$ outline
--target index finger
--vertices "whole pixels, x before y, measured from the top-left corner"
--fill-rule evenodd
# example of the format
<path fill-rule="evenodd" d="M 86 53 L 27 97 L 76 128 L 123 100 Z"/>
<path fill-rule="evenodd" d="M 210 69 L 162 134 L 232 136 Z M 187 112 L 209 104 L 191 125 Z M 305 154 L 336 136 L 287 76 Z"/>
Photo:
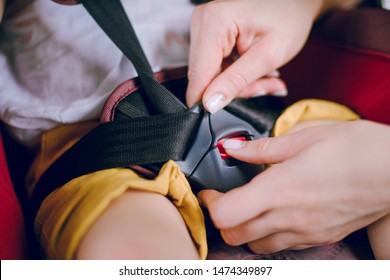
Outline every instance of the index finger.
<path fill-rule="evenodd" d="M 188 84 L 186 96 L 187 105 L 191 107 L 196 103 L 199 102 L 204 91 L 209 84 L 220 72 L 223 59 L 227 54 L 223 52 L 223 47 L 221 44 L 225 38 L 220 38 L 223 33 L 223 25 L 214 25 L 210 22 L 210 17 L 203 14 L 205 13 L 204 4 L 196 8 L 191 19 L 190 42 L 188 73 Z M 230 47 L 233 48 L 234 44 Z M 205 19 L 207 16 L 209 19 Z"/>

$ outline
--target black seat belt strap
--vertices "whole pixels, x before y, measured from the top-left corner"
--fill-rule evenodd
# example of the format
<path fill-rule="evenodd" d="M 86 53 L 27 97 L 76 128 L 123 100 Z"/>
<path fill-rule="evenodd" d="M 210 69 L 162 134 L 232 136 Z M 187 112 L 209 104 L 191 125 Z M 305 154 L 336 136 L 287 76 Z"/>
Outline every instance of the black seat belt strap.
<path fill-rule="evenodd" d="M 156 81 L 151 67 L 144 53 L 139 41 L 120 1 L 118 0 L 82 0 L 80 1 L 99 25 L 123 53 L 133 64 L 138 74 L 142 84 L 152 104 L 157 112 L 166 114 L 170 113 L 183 112 L 186 110 L 186 106 L 161 84 Z"/>
<path fill-rule="evenodd" d="M 151 68 L 128 18 L 119 0 L 81 0 L 82 3 L 101 27 L 119 48 L 132 62 L 139 76 L 140 81 L 149 99 L 157 114 L 144 117 L 142 113 L 135 108 L 129 110 L 137 114 L 133 118 L 101 124 L 85 136 L 55 161 L 41 177 L 34 191 L 32 199 L 33 218 L 45 197 L 57 188 L 74 178 L 93 172 L 109 168 L 126 167 L 134 165 L 162 163 L 171 160 L 182 160 L 191 142 L 191 137 L 196 130 L 202 114 L 189 111 L 181 101 L 165 87 L 157 82 Z"/>

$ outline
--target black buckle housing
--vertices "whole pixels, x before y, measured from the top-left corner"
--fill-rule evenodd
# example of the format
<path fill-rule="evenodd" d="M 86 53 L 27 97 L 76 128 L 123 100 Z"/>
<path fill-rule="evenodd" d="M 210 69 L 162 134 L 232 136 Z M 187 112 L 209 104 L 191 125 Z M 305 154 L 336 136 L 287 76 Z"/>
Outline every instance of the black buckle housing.
<path fill-rule="evenodd" d="M 251 140 L 269 136 L 269 131 L 262 133 L 258 132 L 254 127 L 247 122 L 237 117 L 226 110 L 221 110 L 214 114 L 210 114 L 200 105 L 196 105 L 189 110 L 203 115 L 200 122 L 198 129 L 193 137 L 193 141 L 183 161 L 177 161 L 177 163 L 196 191 L 204 189 L 214 189 L 221 192 L 225 192 L 249 182 L 252 178 L 265 169 L 265 165 L 258 165 L 247 163 L 233 159 L 224 159 L 218 147 L 219 142 L 230 138 L 243 137 L 247 140 Z"/>

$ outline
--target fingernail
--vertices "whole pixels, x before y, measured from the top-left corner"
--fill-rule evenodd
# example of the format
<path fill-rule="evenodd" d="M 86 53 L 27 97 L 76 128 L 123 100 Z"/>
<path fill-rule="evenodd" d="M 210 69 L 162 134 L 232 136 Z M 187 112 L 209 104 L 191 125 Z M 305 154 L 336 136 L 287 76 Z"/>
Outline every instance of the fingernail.
<path fill-rule="evenodd" d="M 266 75 L 268 77 L 272 78 L 276 78 L 280 77 L 280 72 L 277 70 L 275 70 Z"/>
<path fill-rule="evenodd" d="M 281 90 L 273 92 L 272 95 L 275 96 L 282 97 L 287 96 L 288 92 L 286 89 L 285 90 Z"/>
<path fill-rule="evenodd" d="M 226 99 L 224 95 L 220 93 L 217 93 L 209 98 L 205 105 L 206 109 L 212 114 L 220 110 L 223 106 Z"/>
<path fill-rule="evenodd" d="M 252 95 L 252 97 L 255 97 L 253 98 L 263 96 L 267 95 L 267 92 L 265 90 L 261 90 L 257 92 Z"/>
<path fill-rule="evenodd" d="M 245 146 L 245 141 L 234 139 L 227 139 L 223 141 L 223 147 L 226 149 L 240 149 Z"/>

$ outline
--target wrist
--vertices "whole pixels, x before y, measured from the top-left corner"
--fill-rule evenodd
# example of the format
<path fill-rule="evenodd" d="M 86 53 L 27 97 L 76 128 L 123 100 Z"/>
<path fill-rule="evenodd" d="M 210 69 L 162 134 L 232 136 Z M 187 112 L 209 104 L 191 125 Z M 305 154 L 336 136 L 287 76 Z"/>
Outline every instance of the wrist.
<path fill-rule="evenodd" d="M 350 9 L 355 7 L 362 1 L 360 0 L 322 0 L 319 2 L 322 2 L 321 5 L 319 12 L 317 16 L 320 16 L 325 13 L 332 10 L 337 9 Z"/>
<path fill-rule="evenodd" d="M 325 5 L 326 0 L 304 0 L 300 2 L 302 3 L 302 6 L 309 10 L 305 10 L 304 8 L 304 13 L 307 13 L 305 14 L 310 16 L 310 18 L 311 22 L 314 23 L 317 18 L 323 13 L 324 3 Z"/>

